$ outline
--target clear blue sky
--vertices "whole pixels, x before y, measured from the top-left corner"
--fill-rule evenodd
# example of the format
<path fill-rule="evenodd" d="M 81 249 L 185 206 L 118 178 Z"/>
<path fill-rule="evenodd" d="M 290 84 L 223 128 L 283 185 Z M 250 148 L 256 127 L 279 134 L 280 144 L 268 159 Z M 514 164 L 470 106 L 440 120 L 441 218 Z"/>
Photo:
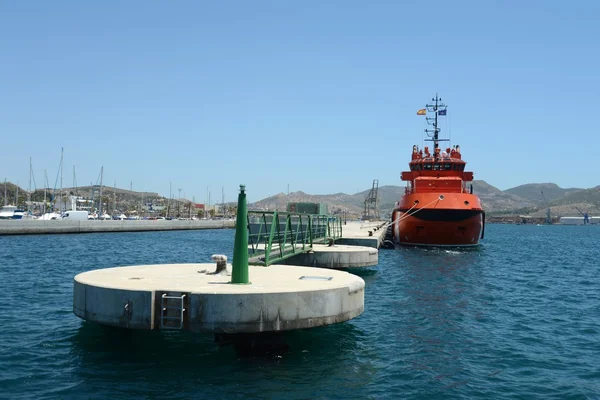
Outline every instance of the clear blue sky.
<path fill-rule="evenodd" d="M 123 187 L 169 194 L 169 185 L 202 203 L 209 186 L 214 203 L 225 187 L 226 200 L 235 200 L 239 183 L 246 184 L 250 202 L 281 192 L 301 190 L 312 194 L 353 193 L 370 188 L 373 178 L 383 185 L 401 185 L 400 172 L 406 170 L 413 144 L 421 144 L 425 121 L 415 113 L 438 92 L 449 106 L 442 135 L 451 131 L 452 143 L 460 145 L 469 168 L 476 176 L 501 189 L 534 182 L 554 182 L 563 187 L 592 187 L 600 184 L 598 158 L 600 132 L 594 122 L 600 106 L 600 1 L 383 1 L 286 1 L 66 2 L 1 2 L 0 7 L 0 177 L 27 186 L 31 156 L 38 188 L 42 187 L 45 168 L 54 187 L 61 150 L 64 146 L 64 186 L 71 186 L 73 165 L 80 185 L 96 182 L 102 165 L 106 184 Z"/>

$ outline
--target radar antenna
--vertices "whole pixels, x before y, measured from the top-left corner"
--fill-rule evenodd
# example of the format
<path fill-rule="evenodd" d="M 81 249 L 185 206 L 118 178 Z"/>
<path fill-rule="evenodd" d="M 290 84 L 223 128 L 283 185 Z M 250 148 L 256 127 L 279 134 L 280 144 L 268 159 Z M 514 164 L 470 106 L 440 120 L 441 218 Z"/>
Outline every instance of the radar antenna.
<path fill-rule="evenodd" d="M 427 122 L 429 125 L 433 125 L 433 129 L 424 129 L 430 139 L 424 139 L 427 141 L 433 141 L 434 145 L 433 151 L 434 157 L 438 158 L 439 150 L 439 141 L 449 141 L 449 139 L 439 139 L 439 133 L 441 130 L 438 126 L 438 115 L 446 116 L 447 105 L 443 104 L 441 99 L 436 92 L 436 97 L 432 99 L 433 104 L 426 104 L 426 107 L 429 112 L 433 112 L 435 116 L 433 117 L 426 117 Z"/>

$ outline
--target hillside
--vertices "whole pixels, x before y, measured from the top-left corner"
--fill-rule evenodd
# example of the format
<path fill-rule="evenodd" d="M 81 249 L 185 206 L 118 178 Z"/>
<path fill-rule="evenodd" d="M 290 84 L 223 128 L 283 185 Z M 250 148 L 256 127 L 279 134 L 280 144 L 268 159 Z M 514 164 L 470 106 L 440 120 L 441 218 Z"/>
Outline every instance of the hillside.
<path fill-rule="evenodd" d="M 503 191 L 481 180 L 473 180 L 473 193 L 479 196 L 486 212 L 495 213 L 509 213 L 515 210 L 533 206 L 531 202 L 514 194 Z"/>
<path fill-rule="evenodd" d="M 143 198 L 145 202 L 150 201 L 161 202 L 169 199 L 164 198 L 155 192 L 138 192 L 125 189 L 104 186 L 102 189 L 102 193 L 103 197 L 108 197 L 112 200 L 116 194 L 117 202 L 123 203 L 134 202 L 140 202 Z M 94 186 L 86 186 L 74 188 L 67 188 L 63 189 L 65 193 L 74 194 L 85 197 L 90 198 L 99 196 L 100 187 L 96 185 Z M 40 193 L 39 189 L 36 193 Z"/>
<path fill-rule="evenodd" d="M 107 187 L 102 187 L 102 201 L 106 210 L 114 210 L 115 206 L 121 212 L 126 212 L 139 211 L 142 207 L 142 202 L 146 204 L 151 203 L 156 206 L 165 206 L 169 203 L 168 199 L 154 192 L 137 192 L 119 188 Z M 32 212 L 41 212 L 45 198 L 47 207 L 54 206 L 60 208 L 61 200 L 59 200 L 60 189 L 44 188 L 32 191 L 29 197 L 32 202 Z M 28 197 L 27 190 L 19 187 L 18 190 L 18 199 L 16 199 L 17 191 L 17 186 L 7 181 L 6 186 L 6 199 L 4 199 L 4 185 L 0 184 L 0 205 L 6 204 L 17 205 L 22 208 L 26 208 Z M 70 207 L 70 203 L 67 199 L 67 195 L 74 195 L 88 199 L 94 199 L 94 203 L 98 206 L 98 200 L 100 196 L 100 186 L 84 186 L 75 188 L 63 188 L 62 192 L 64 196 L 64 203 L 63 207 Z M 182 199 L 180 203 L 174 200 L 170 203 L 173 207 L 185 208 L 185 204 L 189 203 L 189 200 Z"/>
<path fill-rule="evenodd" d="M 323 202 L 329 204 L 330 212 L 346 211 L 356 216 L 361 216 L 364 210 L 364 202 L 369 193 L 370 189 L 354 194 L 339 193 L 332 195 L 312 195 L 301 192 L 293 192 L 288 195 L 281 193 L 261 200 L 249 205 L 252 209 L 269 210 L 285 210 L 288 202 Z M 474 193 L 480 196 L 487 211 L 494 212 L 510 212 L 514 210 L 532 206 L 532 203 L 512 194 L 505 193 L 484 181 L 478 180 L 473 182 Z M 379 188 L 378 192 L 380 207 L 380 212 L 382 216 L 390 213 L 396 203 L 404 193 L 405 187 L 388 185 Z"/>
<path fill-rule="evenodd" d="M 573 216 L 580 215 L 577 208 L 594 215 L 600 215 L 600 186 L 592 189 L 563 189 L 554 184 L 529 184 L 503 191 L 482 180 L 474 180 L 473 185 L 473 192 L 481 198 L 485 211 L 491 215 L 526 214 L 539 217 L 545 216 L 546 208 L 541 197 L 541 189 L 553 199 L 550 203 L 552 216 Z M 323 202 L 328 203 L 331 212 L 346 211 L 357 216 L 361 216 L 364 208 L 364 201 L 368 194 L 370 189 L 352 195 L 341 193 L 333 195 L 312 195 L 301 192 L 296 192 L 286 195 L 282 193 L 262 200 L 250 205 L 252 208 L 273 210 L 275 209 L 284 210 L 288 202 Z M 398 186 L 383 186 L 379 188 L 380 210 L 382 216 L 388 214 L 393 208 L 395 203 L 404 194 L 404 187 Z M 527 197 L 522 197 L 515 193 L 522 193 Z M 540 199 L 534 198 L 537 191 Z"/>
<path fill-rule="evenodd" d="M 554 200 L 550 202 L 551 214 L 559 216 L 581 216 L 580 210 L 581 211 L 590 215 L 600 215 L 600 186 L 596 186 L 595 188 L 580 190 L 566 194 L 565 196 Z"/>
<path fill-rule="evenodd" d="M 547 208 L 541 197 L 541 190 L 547 196 L 552 217 L 581 215 L 577 209 L 592 215 L 600 215 L 600 186 L 590 189 L 562 188 L 552 183 L 535 183 L 519 186 L 503 191 L 482 180 L 474 180 L 473 185 L 473 192 L 481 198 L 484 208 L 489 215 L 512 215 L 525 214 L 538 217 L 544 216 Z M 281 193 L 250 204 L 249 209 L 266 210 L 285 210 L 288 202 L 306 202 L 327 203 L 331 213 L 346 212 L 351 216 L 358 217 L 363 216 L 364 202 L 370 190 L 369 189 L 353 194 L 342 193 L 314 195 L 299 191 L 287 194 Z M 120 209 L 137 209 L 142 201 L 165 205 L 169 201 L 157 193 L 147 192 L 143 193 L 116 188 L 117 203 Z M 378 193 L 380 205 L 380 215 L 388 217 L 396 203 L 404 193 L 405 187 L 388 185 L 380 187 Z M 89 198 L 93 197 L 98 198 L 100 188 L 87 186 L 75 189 L 65 188 L 64 193 L 74 193 Z M 105 204 L 113 204 L 115 189 L 110 187 L 104 187 L 102 192 Z M 16 185 L 7 182 L 7 203 L 15 204 Z M 43 188 L 32 193 L 32 201 L 41 201 L 44 197 Z M 24 205 L 27 195 L 27 191 L 19 187 L 19 204 Z M 3 188 L 0 188 L 0 204 L 4 204 Z M 47 190 L 47 198 L 49 201 L 52 190 Z"/>
<path fill-rule="evenodd" d="M 573 193 L 583 190 L 578 188 L 561 188 L 557 185 L 553 183 L 530 183 L 511 188 L 504 191 L 506 193 L 513 194 L 534 204 L 538 204 L 544 206 L 545 202 L 542 196 L 542 190 L 547 202 L 551 202 L 554 200 L 562 198 L 567 195 Z"/>
<path fill-rule="evenodd" d="M 405 189 L 404 187 L 398 186 L 387 185 L 385 186 L 379 187 L 378 192 L 379 202 L 381 211 L 385 211 L 392 210 L 395 204 L 401 197 L 404 193 Z M 369 193 L 371 189 L 369 189 L 352 195 L 353 203 L 362 210 L 364 210 L 364 202 Z"/>
<path fill-rule="evenodd" d="M 364 202 L 370 190 L 370 189 L 352 195 L 343 193 L 339 193 L 330 195 L 312 195 L 299 191 L 287 194 L 281 193 L 261 200 L 248 205 L 251 209 L 266 210 L 285 210 L 288 202 L 303 202 L 328 203 L 330 212 L 335 213 L 345 211 L 354 216 L 362 216 L 364 209 Z M 383 186 L 378 189 L 381 215 L 392 210 L 394 206 L 404 192 L 404 188 L 399 186 Z"/>
<path fill-rule="evenodd" d="M 556 199 L 549 204 L 554 205 L 561 206 L 559 205 L 580 204 L 588 204 L 594 207 L 600 207 L 600 186 L 596 186 L 596 187 L 589 189 L 578 190 L 578 191 L 566 194 L 564 197 Z"/>
<path fill-rule="evenodd" d="M 6 182 L 0 186 L 0 201 L 1 201 L 0 205 L 9 204 L 15 204 L 17 185 L 10 182 Z M 24 198 L 27 194 L 26 190 L 19 187 L 19 193 L 18 194 L 20 199 Z M 4 194 L 6 191 L 6 199 L 4 199 Z"/>
<path fill-rule="evenodd" d="M 288 203 L 293 202 L 302 202 L 325 203 L 329 205 L 329 212 L 346 211 L 353 214 L 358 214 L 362 212 L 362 204 L 364 197 L 360 202 L 360 207 L 356 196 L 340 193 L 329 195 L 313 195 L 307 194 L 301 191 L 297 191 L 287 194 L 281 193 L 247 205 L 250 209 L 272 211 L 276 210 L 285 211 Z"/>
<path fill-rule="evenodd" d="M 473 183 L 473 187 L 474 193 L 478 194 L 479 196 L 484 195 L 493 195 L 497 194 L 502 193 L 502 191 L 495 187 L 482 180 L 474 180 Z"/>

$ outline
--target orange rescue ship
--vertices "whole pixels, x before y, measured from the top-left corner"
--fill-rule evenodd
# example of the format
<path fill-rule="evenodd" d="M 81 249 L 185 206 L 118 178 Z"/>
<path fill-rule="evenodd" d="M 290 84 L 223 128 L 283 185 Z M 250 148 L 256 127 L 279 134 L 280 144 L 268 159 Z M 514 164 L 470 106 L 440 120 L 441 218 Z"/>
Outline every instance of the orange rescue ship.
<path fill-rule="evenodd" d="M 452 247 L 477 246 L 484 235 L 485 221 L 485 214 L 478 196 L 474 195 L 472 184 L 467 187 L 468 183 L 473 181 L 473 172 L 465 172 L 466 163 L 463 159 L 458 145 L 441 151 L 439 143 L 449 139 L 439 139 L 438 116 L 445 116 L 447 108 L 436 95 L 432 104 L 417 112 L 418 115 L 426 115 L 427 110 L 435 115 L 431 118 L 427 117 L 427 122 L 433 125 L 433 130 L 427 129 L 428 141 L 433 141 L 433 150 L 431 154 L 428 146 L 422 151 L 415 145 L 412 150 L 412 158 L 409 164 L 411 170 L 402 172 L 401 179 L 407 182 L 405 193 L 394 209 L 392 216 L 392 231 L 395 242 L 403 245 L 426 246 L 448 246 Z"/>

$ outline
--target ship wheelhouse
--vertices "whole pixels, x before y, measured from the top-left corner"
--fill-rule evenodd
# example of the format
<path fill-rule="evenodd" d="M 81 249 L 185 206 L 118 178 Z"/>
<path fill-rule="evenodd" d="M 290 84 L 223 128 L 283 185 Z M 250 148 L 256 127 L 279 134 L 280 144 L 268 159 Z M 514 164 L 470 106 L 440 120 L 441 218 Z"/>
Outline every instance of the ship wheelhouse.
<path fill-rule="evenodd" d="M 409 164 L 411 172 L 412 171 L 464 171 L 466 163 L 463 161 L 456 159 L 450 158 L 436 159 L 431 158 L 427 159 L 424 159 L 417 162 L 412 162 Z"/>
<path fill-rule="evenodd" d="M 406 171 L 402 172 L 401 179 L 407 182 L 405 193 L 408 194 L 422 192 L 432 192 L 441 190 L 447 193 L 472 193 L 472 186 L 467 189 L 467 182 L 473 181 L 473 173 L 465 171 L 466 162 L 461 159 L 460 147 L 455 145 L 452 149 L 447 148 L 445 152 L 440 152 L 439 147 L 433 156 L 426 146 L 424 152 L 415 145 L 413 149 L 412 159 L 409 164 L 410 171 Z"/>

